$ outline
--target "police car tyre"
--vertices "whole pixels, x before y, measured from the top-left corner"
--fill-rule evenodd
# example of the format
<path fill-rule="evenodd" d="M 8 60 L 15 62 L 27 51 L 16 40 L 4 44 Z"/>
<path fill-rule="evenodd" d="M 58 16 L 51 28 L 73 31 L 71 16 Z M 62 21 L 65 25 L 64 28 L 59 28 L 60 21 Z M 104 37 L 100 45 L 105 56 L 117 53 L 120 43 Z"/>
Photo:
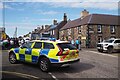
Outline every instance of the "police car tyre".
<path fill-rule="evenodd" d="M 50 71 L 50 66 L 51 68 L 50 63 L 50 62 L 46 57 L 45 59 L 44 57 L 40 59 L 39 64 L 40 68 L 43 72 L 47 72 Z"/>
<path fill-rule="evenodd" d="M 112 53 L 113 52 L 113 48 L 112 47 L 108 47 L 108 53 Z"/>
<path fill-rule="evenodd" d="M 12 65 L 13 64 L 17 63 L 16 55 L 14 53 L 10 53 L 9 56 L 9 61 Z"/>

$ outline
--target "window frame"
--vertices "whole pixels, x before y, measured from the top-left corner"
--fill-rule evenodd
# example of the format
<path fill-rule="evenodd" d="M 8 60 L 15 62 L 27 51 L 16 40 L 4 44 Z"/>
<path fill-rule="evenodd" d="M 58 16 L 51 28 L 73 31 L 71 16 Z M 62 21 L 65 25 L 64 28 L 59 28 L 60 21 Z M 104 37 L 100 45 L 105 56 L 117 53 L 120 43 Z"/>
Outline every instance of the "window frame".
<path fill-rule="evenodd" d="M 56 34 L 55 33 L 55 30 L 52 30 L 52 35 Z"/>
<path fill-rule="evenodd" d="M 98 33 L 102 33 L 102 25 L 97 25 L 97 31 Z"/>
<path fill-rule="evenodd" d="M 55 47 L 52 43 L 44 42 L 43 43 L 43 49 L 55 49 Z M 52 44 L 53 46 L 53 48 L 45 48 L 45 44 Z"/>
<path fill-rule="evenodd" d="M 72 32 L 71 29 L 72 28 L 68 29 L 67 28 L 68 35 L 71 35 Z"/>
<path fill-rule="evenodd" d="M 110 31 L 111 33 L 115 33 L 115 26 L 113 25 L 110 26 Z"/>
<path fill-rule="evenodd" d="M 81 26 L 78 26 L 78 34 L 81 34 Z"/>
<path fill-rule="evenodd" d="M 22 48 L 31 48 L 33 43 L 34 42 L 29 42 L 24 44 L 23 43 Z M 31 43 L 31 46 L 27 45 Z"/>
<path fill-rule="evenodd" d="M 33 47 L 31 48 L 38 49 L 42 49 L 42 42 L 35 42 Z M 41 43 L 41 48 L 36 48 L 34 47 L 36 43 Z"/>
<path fill-rule="evenodd" d="M 120 40 L 115 40 L 114 44 L 115 43 L 118 41 L 120 42 Z M 118 42 L 118 44 L 119 44 L 119 43 Z"/>
<path fill-rule="evenodd" d="M 103 40 L 102 36 L 98 36 L 98 43 L 102 42 Z"/>

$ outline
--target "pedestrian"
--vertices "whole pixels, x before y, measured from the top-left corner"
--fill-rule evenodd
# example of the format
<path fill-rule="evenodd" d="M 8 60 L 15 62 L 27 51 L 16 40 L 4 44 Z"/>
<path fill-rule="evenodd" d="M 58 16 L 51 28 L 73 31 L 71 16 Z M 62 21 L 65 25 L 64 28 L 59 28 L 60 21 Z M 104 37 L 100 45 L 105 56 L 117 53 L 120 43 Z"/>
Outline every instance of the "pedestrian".
<path fill-rule="evenodd" d="M 86 40 L 86 48 L 90 47 L 89 46 L 89 42 L 87 38 Z"/>
<path fill-rule="evenodd" d="M 17 37 L 15 40 L 16 47 L 19 47 L 19 41 Z"/>
<path fill-rule="evenodd" d="M 73 39 L 71 41 L 72 46 L 73 45 L 75 45 L 75 43 Z"/>
<path fill-rule="evenodd" d="M 79 40 L 79 50 L 81 50 L 81 40 Z"/>
<path fill-rule="evenodd" d="M 76 45 L 77 50 L 79 47 L 79 41 L 80 40 L 76 39 L 75 43 Z"/>
<path fill-rule="evenodd" d="M 68 38 L 68 42 L 71 43 L 71 38 Z"/>

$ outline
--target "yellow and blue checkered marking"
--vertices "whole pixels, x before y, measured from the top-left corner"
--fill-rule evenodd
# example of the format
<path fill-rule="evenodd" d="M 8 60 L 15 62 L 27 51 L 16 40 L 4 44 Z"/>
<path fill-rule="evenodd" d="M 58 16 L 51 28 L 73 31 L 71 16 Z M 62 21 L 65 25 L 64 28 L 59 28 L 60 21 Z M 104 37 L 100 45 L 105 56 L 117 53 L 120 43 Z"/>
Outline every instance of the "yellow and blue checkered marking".
<path fill-rule="evenodd" d="M 19 53 L 19 48 L 17 48 L 15 49 L 14 50 L 15 53 Z"/>
<path fill-rule="evenodd" d="M 48 55 L 48 54 L 50 50 L 51 49 L 44 49 L 40 51 L 40 55 Z"/>
<path fill-rule="evenodd" d="M 50 52 L 50 49 L 45 49 L 39 50 L 38 48 L 39 52 L 34 52 L 36 51 L 31 48 L 24 49 L 16 48 L 15 47 L 14 51 L 17 57 L 17 60 L 30 62 L 35 63 L 39 62 L 38 61 L 39 56 L 42 55 L 46 55 L 48 58 L 48 54 L 52 54 Z M 49 58 L 51 62 L 59 62 L 57 59 Z"/>

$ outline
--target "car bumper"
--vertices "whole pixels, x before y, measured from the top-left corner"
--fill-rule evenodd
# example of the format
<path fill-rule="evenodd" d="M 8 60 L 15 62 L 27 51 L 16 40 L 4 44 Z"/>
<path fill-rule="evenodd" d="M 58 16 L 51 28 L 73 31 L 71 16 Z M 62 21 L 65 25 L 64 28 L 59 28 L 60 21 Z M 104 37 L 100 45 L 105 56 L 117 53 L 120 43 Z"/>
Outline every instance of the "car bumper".
<path fill-rule="evenodd" d="M 70 64 L 79 62 L 80 60 L 81 59 L 77 59 L 77 60 L 65 62 L 55 63 L 51 63 L 52 66 L 59 67 L 66 65 L 70 65 Z"/>
<path fill-rule="evenodd" d="M 97 47 L 98 51 L 99 50 L 107 51 L 107 47 Z"/>

